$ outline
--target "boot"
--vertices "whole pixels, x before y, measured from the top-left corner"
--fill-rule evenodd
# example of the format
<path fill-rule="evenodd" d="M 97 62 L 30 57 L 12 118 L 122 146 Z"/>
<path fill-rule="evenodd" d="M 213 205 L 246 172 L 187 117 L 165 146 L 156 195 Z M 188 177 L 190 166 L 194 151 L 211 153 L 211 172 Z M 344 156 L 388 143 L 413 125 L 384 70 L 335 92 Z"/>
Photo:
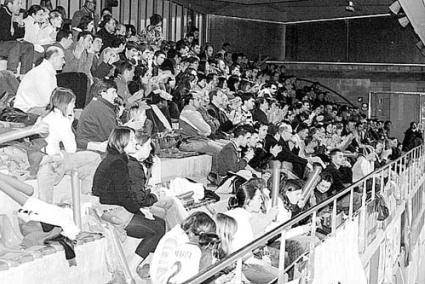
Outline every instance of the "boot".
<path fill-rule="evenodd" d="M 72 210 L 68 208 L 63 208 L 47 203 L 36 198 L 30 197 L 18 212 L 18 216 L 25 221 L 37 221 L 45 223 L 62 227 L 63 231 L 62 235 L 67 237 L 72 240 L 75 240 L 77 235 L 81 232 L 75 224 L 73 220 Z"/>

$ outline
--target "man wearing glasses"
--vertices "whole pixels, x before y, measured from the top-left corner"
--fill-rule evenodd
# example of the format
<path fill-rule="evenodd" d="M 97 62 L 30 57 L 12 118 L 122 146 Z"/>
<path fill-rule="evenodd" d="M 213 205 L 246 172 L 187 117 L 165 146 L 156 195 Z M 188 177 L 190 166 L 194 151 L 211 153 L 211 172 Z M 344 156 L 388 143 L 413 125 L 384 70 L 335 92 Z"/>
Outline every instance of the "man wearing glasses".
<path fill-rule="evenodd" d="M 86 0 L 85 3 L 82 8 L 74 13 L 72 20 L 72 27 L 77 27 L 80 23 L 82 17 L 85 16 L 92 17 L 90 18 L 94 19 L 95 31 L 97 31 L 98 24 L 100 21 L 99 15 L 96 14 L 96 0 Z"/>

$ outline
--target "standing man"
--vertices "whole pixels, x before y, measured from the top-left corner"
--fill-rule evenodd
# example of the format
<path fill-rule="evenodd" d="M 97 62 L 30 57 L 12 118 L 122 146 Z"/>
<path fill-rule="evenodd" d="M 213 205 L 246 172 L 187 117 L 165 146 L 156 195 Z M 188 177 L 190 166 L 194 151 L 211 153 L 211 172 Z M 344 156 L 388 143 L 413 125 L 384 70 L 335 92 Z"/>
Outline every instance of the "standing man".
<path fill-rule="evenodd" d="M 86 0 L 85 3 L 82 8 L 74 13 L 72 20 L 72 27 L 77 27 L 80 23 L 82 17 L 85 16 L 91 17 L 94 21 L 95 31 L 97 31 L 98 24 L 100 21 L 99 15 L 96 14 L 96 0 Z"/>
<path fill-rule="evenodd" d="M 21 63 L 20 74 L 22 76 L 32 69 L 32 66 L 34 58 L 34 46 L 30 43 L 21 41 L 17 41 L 19 35 L 18 31 L 19 27 L 17 22 L 20 9 L 22 4 L 21 0 L 5 0 L 3 6 L 0 10 L 0 56 L 7 57 L 7 69 L 17 75 L 17 70 L 19 63 Z"/>

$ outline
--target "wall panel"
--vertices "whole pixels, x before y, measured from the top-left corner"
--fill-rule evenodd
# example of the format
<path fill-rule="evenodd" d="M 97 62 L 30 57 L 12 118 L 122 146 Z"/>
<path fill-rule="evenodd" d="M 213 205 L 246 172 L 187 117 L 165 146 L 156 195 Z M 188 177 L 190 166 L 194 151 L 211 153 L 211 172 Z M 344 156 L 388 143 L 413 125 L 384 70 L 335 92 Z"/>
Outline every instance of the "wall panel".
<path fill-rule="evenodd" d="M 138 13 L 139 9 L 139 3 L 142 1 L 136 0 L 130 0 L 130 18 L 129 23 L 133 25 L 138 29 L 139 21 L 140 21 Z"/>
<path fill-rule="evenodd" d="M 147 25 L 151 25 L 150 24 L 149 18 L 153 15 L 154 8 L 153 10 L 154 6 L 154 0 L 145 0 L 146 2 L 146 15 Z"/>
<path fill-rule="evenodd" d="M 173 3 L 171 3 L 170 8 L 170 34 L 168 35 L 168 39 L 171 40 L 175 41 L 176 39 L 176 19 L 177 5 Z"/>
<path fill-rule="evenodd" d="M 239 20 L 215 15 L 209 15 L 208 32 L 209 37 L 208 42 L 214 45 L 215 50 L 219 50 L 224 42 L 230 42 L 232 50 L 242 52 L 252 58 L 256 58 L 259 54 L 263 55 L 267 55 L 275 59 L 282 60 L 284 59 L 285 31 L 285 26 L 283 25 L 266 23 L 261 23 L 243 20 Z M 197 21 L 197 27 L 201 21 Z M 199 20 L 200 16 L 197 17 Z"/>
<path fill-rule="evenodd" d="M 149 18 L 155 13 L 163 16 L 163 32 L 165 39 L 177 41 L 184 37 L 186 33 L 190 30 L 191 26 L 194 25 L 200 28 L 200 37 L 204 36 L 206 32 L 202 30 L 206 25 L 206 16 L 195 12 L 187 6 L 180 5 L 168 0 L 118 0 L 118 7 L 113 7 L 112 12 L 114 17 L 123 24 L 131 24 L 135 26 L 138 31 L 145 28 L 149 24 Z M 73 14 L 83 5 L 85 0 L 52 0 L 53 7 L 59 6 L 63 6 L 68 14 L 68 18 L 72 18 Z M 101 11 L 105 6 L 105 0 L 97 0 L 96 12 L 100 15 Z M 39 4 L 40 0 L 23 0 L 23 4 L 24 8 L 28 8 L 33 4 Z"/>
<path fill-rule="evenodd" d="M 163 34 L 166 39 L 170 38 L 169 37 L 169 25 L 170 7 L 170 1 L 164 1 L 163 6 Z"/>
<path fill-rule="evenodd" d="M 144 0 L 139 0 L 139 12 L 140 22 L 140 26 L 139 30 L 143 30 L 148 24 L 147 23 L 146 6 L 146 1 Z"/>
<path fill-rule="evenodd" d="M 182 38 L 183 34 L 183 24 L 182 26 L 183 18 L 183 7 L 179 5 L 177 5 L 176 8 L 176 40 L 180 40 Z"/>

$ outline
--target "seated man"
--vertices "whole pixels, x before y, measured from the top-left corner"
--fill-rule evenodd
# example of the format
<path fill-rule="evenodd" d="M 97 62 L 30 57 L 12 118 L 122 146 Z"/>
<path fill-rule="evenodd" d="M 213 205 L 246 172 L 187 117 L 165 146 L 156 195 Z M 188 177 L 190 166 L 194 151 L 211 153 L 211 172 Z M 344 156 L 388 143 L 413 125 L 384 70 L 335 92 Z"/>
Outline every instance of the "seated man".
<path fill-rule="evenodd" d="M 34 57 L 34 46 L 30 43 L 16 40 L 23 34 L 18 32 L 21 29 L 16 21 L 15 15 L 19 13 L 22 0 L 5 0 L 2 7 L 0 9 L 0 56 L 7 57 L 8 60 L 6 69 L 16 74 L 19 63 L 21 63 L 20 74 L 23 75 L 32 69 Z M 50 90 L 50 94 L 51 92 L 53 89 Z"/>
<path fill-rule="evenodd" d="M 179 147 L 183 151 L 192 151 L 214 155 L 218 153 L 221 149 L 221 147 L 213 141 L 207 138 L 211 133 L 211 129 L 208 123 L 203 118 L 201 114 L 198 110 L 201 106 L 203 96 L 201 92 L 191 91 L 184 99 L 185 106 L 180 115 L 180 126 L 184 140 Z"/>
<path fill-rule="evenodd" d="M 246 146 L 249 139 L 251 135 L 249 128 L 242 126 L 237 126 L 234 131 L 234 137 L 231 142 L 224 146 L 218 154 L 216 158 L 216 171 L 220 177 L 226 176 L 229 171 L 233 172 L 237 172 L 246 168 L 249 161 L 253 158 L 254 154 L 253 150 L 247 151 L 243 159 L 240 154 L 240 148 Z"/>
<path fill-rule="evenodd" d="M 54 46 L 47 48 L 45 54 L 45 58 L 42 63 L 26 74 L 18 88 L 16 97 L 14 107 L 26 112 L 37 114 L 42 114 L 49 102 L 52 92 L 57 86 L 56 71 L 62 69 L 64 62 L 64 53 L 62 49 Z"/>
<path fill-rule="evenodd" d="M 65 61 L 65 65 L 62 72 L 78 72 L 86 74 L 91 81 L 93 81 L 91 70 L 92 65 L 94 56 L 93 43 L 93 35 L 89 32 L 82 32 L 78 34 L 77 41 L 74 48 L 65 51 L 66 56 Z"/>
<path fill-rule="evenodd" d="M 210 99 L 210 103 L 208 107 L 208 112 L 212 117 L 217 119 L 220 123 L 220 127 L 219 127 L 218 131 L 226 133 L 232 130 L 233 126 L 232 122 L 229 119 L 226 114 L 221 108 L 223 107 L 224 97 L 226 96 L 222 91 L 218 90 L 214 90 L 209 93 Z"/>
<path fill-rule="evenodd" d="M 326 168 L 323 172 L 328 174 L 332 176 L 333 182 L 330 189 L 330 193 L 333 195 L 343 190 L 352 183 L 352 173 L 351 166 L 348 161 L 344 157 L 342 151 L 338 149 L 332 149 L 329 155 L 331 162 Z"/>
<path fill-rule="evenodd" d="M 284 169 L 291 170 L 299 178 L 303 178 L 305 170 L 305 167 L 309 164 L 308 160 L 300 157 L 291 151 L 289 144 L 292 138 L 292 128 L 289 124 L 283 123 L 278 127 L 273 126 L 269 128 L 269 135 L 267 135 L 266 140 L 265 147 L 267 151 L 270 147 L 272 141 L 277 139 L 279 143 L 282 147 L 280 152 L 277 157 L 277 160 L 284 162 L 282 166 Z"/>
<path fill-rule="evenodd" d="M 351 164 L 345 159 L 342 152 L 338 149 L 333 149 L 330 153 L 331 162 L 322 173 L 324 175 L 329 174 L 332 178 L 333 181 L 329 191 L 329 196 L 333 196 L 346 188 L 352 184 L 353 177 L 353 173 L 351 168 Z M 346 193 L 343 197 L 339 198 L 337 203 L 339 207 L 345 209 L 349 208 L 350 204 L 350 193 Z M 362 193 L 360 193 L 353 191 L 353 209 L 356 210 L 361 204 L 361 199 Z"/>
<path fill-rule="evenodd" d="M 114 128 L 118 126 L 117 115 L 115 111 L 115 106 L 114 102 L 118 98 L 116 85 L 114 81 L 108 80 L 103 80 L 96 83 L 98 85 L 97 91 L 98 96 L 92 99 L 88 105 L 86 106 L 81 114 L 78 124 L 76 136 L 77 144 L 78 148 L 87 149 L 89 142 L 105 142 Z M 102 146 L 102 150 L 106 150 L 106 143 Z"/>

